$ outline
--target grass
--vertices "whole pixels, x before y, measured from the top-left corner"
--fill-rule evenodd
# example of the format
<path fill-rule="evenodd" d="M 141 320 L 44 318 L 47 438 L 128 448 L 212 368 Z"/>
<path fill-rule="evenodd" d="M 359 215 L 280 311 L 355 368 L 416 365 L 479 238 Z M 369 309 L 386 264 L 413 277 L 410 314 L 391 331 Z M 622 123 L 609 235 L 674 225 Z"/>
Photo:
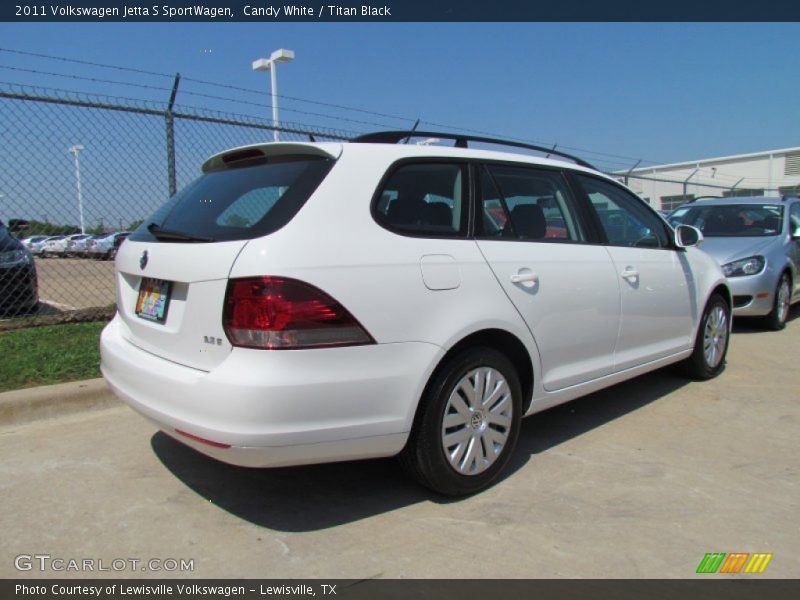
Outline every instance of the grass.
<path fill-rule="evenodd" d="M 37 327 L 0 332 L 0 392 L 23 388 L 99 377 L 99 335 L 106 322 L 91 322 Z"/>

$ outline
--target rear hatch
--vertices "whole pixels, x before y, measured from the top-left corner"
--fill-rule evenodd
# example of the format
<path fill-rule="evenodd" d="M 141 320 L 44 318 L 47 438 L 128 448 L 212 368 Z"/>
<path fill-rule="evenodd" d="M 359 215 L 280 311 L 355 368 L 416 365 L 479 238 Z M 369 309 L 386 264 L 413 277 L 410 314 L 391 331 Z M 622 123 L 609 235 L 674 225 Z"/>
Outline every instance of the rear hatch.
<path fill-rule="evenodd" d="M 122 325 L 122 334 L 128 341 L 146 351 L 170 361 L 198 369 L 210 370 L 223 361 L 232 348 L 223 330 L 222 317 L 229 274 L 238 255 L 251 239 L 267 236 L 287 224 L 302 207 L 330 170 L 341 151 L 341 144 L 311 144 L 278 143 L 237 149 L 214 156 L 205 163 L 202 176 L 184 188 L 151 216 L 120 247 L 116 263 L 117 305 Z"/>

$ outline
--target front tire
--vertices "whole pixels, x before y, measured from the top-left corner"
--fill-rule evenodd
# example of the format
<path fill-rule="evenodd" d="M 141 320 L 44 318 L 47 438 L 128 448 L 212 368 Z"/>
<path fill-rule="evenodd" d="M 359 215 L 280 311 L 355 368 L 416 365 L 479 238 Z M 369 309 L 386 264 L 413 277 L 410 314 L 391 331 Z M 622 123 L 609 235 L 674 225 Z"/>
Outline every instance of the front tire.
<path fill-rule="evenodd" d="M 519 434 L 522 408 L 522 389 L 515 367 L 506 356 L 490 348 L 478 347 L 465 350 L 449 360 L 434 375 L 425 392 L 408 442 L 399 458 L 406 471 L 421 484 L 438 493 L 453 496 L 472 494 L 487 488 L 500 474 L 510 459 Z"/>
<path fill-rule="evenodd" d="M 724 369 L 730 336 L 731 308 L 722 296 L 714 293 L 708 301 L 702 317 L 696 338 L 693 353 L 684 363 L 685 369 L 690 377 L 701 380 L 711 379 L 719 375 Z"/>
<path fill-rule="evenodd" d="M 781 277 L 775 291 L 772 311 L 765 317 L 765 327 L 770 330 L 775 331 L 781 330 L 785 328 L 789 313 L 791 298 L 791 287 L 788 275 L 785 272 Z"/>

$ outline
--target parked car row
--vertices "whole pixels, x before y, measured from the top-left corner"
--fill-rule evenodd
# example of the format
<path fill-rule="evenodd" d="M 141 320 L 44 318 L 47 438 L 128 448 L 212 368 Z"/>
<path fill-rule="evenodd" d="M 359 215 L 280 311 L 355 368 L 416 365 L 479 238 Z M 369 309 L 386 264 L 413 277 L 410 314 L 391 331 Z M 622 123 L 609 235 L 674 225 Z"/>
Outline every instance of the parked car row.
<path fill-rule="evenodd" d="M 54 236 L 36 236 L 27 238 L 21 241 L 32 254 L 43 258 L 52 257 L 60 257 L 65 258 L 69 257 L 90 258 L 109 260 L 114 259 L 120 246 L 130 233 L 128 231 L 112 233 L 60 235 Z"/>

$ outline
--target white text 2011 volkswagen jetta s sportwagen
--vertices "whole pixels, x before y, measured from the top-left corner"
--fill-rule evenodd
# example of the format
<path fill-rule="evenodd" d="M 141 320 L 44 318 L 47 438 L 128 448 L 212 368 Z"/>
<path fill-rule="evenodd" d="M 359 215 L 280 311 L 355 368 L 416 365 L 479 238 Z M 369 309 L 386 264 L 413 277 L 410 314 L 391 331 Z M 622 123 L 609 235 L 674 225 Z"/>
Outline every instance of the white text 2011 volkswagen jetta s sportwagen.
<path fill-rule="evenodd" d="M 680 360 L 696 378 L 712 378 L 723 369 L 729 336 L 731 299 L 718 264 L 695 247 L 703 238 L 696 229 L 682 225 L 675 231 L 632 192 L 574 157 L 562 160 L 468 148 L 467 141 L 489 143 L 488 139 L 423 132 L 389 132 L 365 136 L 348 143 L 270 143 L 234 149 L 214 156 L 203 165 L 203 174 L 147 219 L 120 249 L 116 263 L 118 314 L 101 335 L 102 372 L 115 392 L 169 435 L 210 456 L 237 465 L 265 467 L 396 455 L 418 481 L 444 494 L 466 494 L 488 486 L 508 462 L 524 416 Z M 455 146 L 396 144 L 412 135 L 455 140 Z"/>

